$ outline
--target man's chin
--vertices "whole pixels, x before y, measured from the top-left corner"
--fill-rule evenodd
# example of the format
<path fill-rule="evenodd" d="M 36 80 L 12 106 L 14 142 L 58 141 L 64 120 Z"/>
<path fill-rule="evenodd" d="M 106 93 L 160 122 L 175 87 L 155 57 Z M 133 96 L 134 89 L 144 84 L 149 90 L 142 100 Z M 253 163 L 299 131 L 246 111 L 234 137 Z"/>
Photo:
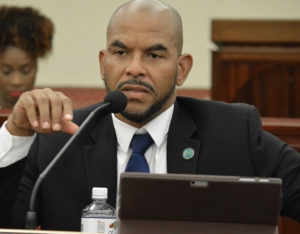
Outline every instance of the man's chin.
<path fill-rule="evenodd" d="M 140 105 L 138 104 L 136 105 L 129 102 L 128 102 L 126 107 L 124 111 L 125 112 L 129 114 L 135 115 L 139 115 L 144 113 L 148 111 L 146 110 L 149 110 L 149 107 L 145 107 L 144 105 Z"/>
<path fill-rule="evenodd" d="M 139 111 L 132 111 L 126 110 L 122 112 L 121 115 L 125 118 L 133 122 L 139 123 L 143 123 L 148 121 L 147 120 L 151 117 L 146 115 L 148 114 L 147 113 Z"/>
<path fill-rule="evenodd" d="M 133 118 L 136 117 L 147 115 L 152 106 L 153 105 L 146 105 L 145 103 L 137 102 L 134 103 L 129 101 L 125 109 L 122 113 L 123 115 L 123 113 L 127 116 L 133 116 Z"/>

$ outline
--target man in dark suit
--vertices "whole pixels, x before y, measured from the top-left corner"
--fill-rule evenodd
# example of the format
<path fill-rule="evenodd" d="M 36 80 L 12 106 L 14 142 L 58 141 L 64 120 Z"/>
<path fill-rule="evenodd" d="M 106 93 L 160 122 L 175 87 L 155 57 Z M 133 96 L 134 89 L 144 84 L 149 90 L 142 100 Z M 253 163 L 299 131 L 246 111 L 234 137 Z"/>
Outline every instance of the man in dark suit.
<path fill-rule="evenodd" d="M 140 0 L 127 3 L 116 10 L 111 19 L 107 31 L 107 48 L 99 53 L 101 75 L 108 91 L 118 89 L 128 97 L 128 105 L 122 113 L 102 116 L 91 123 L 94 129 L 82 133 L 50 172 L 41 185 L 37 200 L 38 223 L 44 229 L 79 230 L 81 211 L 90 201 L 92 187 L 108 187 L 108 201 L 113 207 L 117 205 L 119 174 L 125 170 L 131 154 L 130 142 L 133 135 L 147 132 L 154 142 L 144 154 L 151 173 L 177 173 L 279 177 L 283 179 L 283 204 L 281 214 L 300 220 L 300 155 L 287 145 L 268 133 L 262 130 L 258 113 L 254 107 L 246 104 L 231 104 L 180 97 L 176 98 L 176 87 L 183 84 L 192 66 L 192 55 L 182 53 L 182 28 L 180 16 L 176 10 L 166 4 L 153 0 Z M 38 134 L 29 152 L 20 185 L 12 222 L 13 227 L 23 227 L 31 191 L 37 177 L 60 149 L 74 132 L 95 106 L 91 106 L 74 112 L 74 118 L 72 122 L 70 103 L 63 95 L 47 89 L 33 91 L 22 95 L 6 125 L 7 130 L 14 135 L 32 135 L 34 131 L 54 134 Z"/>

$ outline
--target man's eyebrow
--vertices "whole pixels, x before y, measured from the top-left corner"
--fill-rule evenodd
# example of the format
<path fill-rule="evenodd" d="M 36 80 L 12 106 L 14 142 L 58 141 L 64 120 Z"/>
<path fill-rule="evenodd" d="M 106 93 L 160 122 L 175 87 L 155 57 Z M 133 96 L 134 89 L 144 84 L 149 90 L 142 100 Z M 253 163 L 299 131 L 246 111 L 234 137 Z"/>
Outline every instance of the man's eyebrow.
<path fill-rule="evenodd" d="M 167 51 L 167 48 L 161 44 L 155 44 L 153 45 L 148 48 L 147 47 L 147 51 L 156 51 L 154 50 L 163 51 Z"/>
<path fill-rule="evenodd" d="M 155 44 L 151 46 L 146 49 L 146 51 L 156 51 L 154 50 L 163 51 L 167 51 L 167 48 L 161 44 Z M 118 40 L 113 41 L 110 45 L 110 47 L 117 47 L 125 49 L 129 48 L 125 45 L 125 44 Z"/>
<path fill-rule="evenodd" d="M 127 49 L 127 46 L 125 44 L 118 40 L 113 41 L 110 45 L 112 47 L 119 47 L 125 49 Z"/>

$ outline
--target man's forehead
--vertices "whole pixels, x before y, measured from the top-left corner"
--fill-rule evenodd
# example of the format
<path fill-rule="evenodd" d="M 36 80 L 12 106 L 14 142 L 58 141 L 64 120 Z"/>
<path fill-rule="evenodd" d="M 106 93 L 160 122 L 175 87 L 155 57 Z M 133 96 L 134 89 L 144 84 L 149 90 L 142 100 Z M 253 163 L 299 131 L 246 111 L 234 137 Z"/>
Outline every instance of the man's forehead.
<path fill-rule="evenodd" d="M 152 20 L 148 22 L 147 20 L 141 20 L 138 22 L 121 22 L 112 26 L 107 35 L 107 41 L 109 45 L 113 41 L 117 40 L 121 41 L 125 43 L 129 43 L 133 41 L 140 42 L 141 40 L 145 43 L 155 44 L 159 43 L 161 44 L 170 43 L 176 39 L 176 32 L 172 26 L 165 23 L 160 23 L 159 21 L 155 22 Z"/>
<path fill-rule="evenodd" d="M 112 31 L 129 28 L 134 29 L 137 31 L 145 31 L 143 32 L 158 30 L 158 29 L 169 30 L 175 30 L 174 18 L 171 13 L 167 10 L 155 11 L 145 11 L 141 10 L 131 11 L 125 11 L 123 10 L 114 15 L 111 20 L 108 26 L 107 32 L 108 34 Z"/>

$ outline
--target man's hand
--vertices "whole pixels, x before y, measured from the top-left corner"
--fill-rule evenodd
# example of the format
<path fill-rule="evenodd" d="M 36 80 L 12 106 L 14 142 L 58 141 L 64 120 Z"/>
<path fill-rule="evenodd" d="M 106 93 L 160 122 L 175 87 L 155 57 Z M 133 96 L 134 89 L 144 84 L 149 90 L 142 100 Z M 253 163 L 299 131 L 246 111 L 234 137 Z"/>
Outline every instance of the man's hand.
<path fill-rule="evenodd" d="M 29 136 L 34 134 L 34 132 L 43 133 L 50 133 L 59 131 L 74 134 L 79 128 L 76 124 L 72 122 L 73 116 L 72 103 L 70 99 L 60 92 L 56 92 L 48 88 L 44 89 L 38 89 L 26 92 L 21 95 L 18 101 L 15 105 L 12 113 L 9 117 L 6 126 L 7 130 L 13 135 L 18 136 Z"/>

